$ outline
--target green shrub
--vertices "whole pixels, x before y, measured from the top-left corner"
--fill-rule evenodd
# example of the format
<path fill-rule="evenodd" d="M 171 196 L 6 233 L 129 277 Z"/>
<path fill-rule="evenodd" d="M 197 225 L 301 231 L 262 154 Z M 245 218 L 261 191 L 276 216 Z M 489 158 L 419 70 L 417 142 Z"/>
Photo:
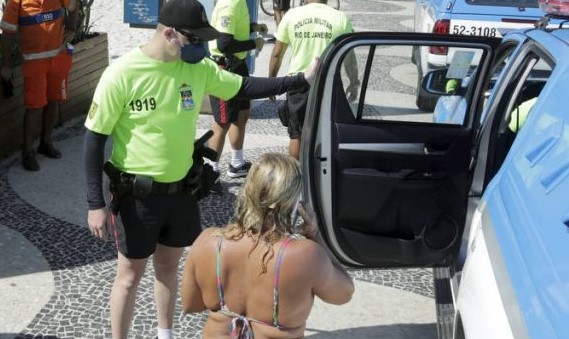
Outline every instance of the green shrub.
<path fill-rule="evenodd" d="M 82 41 L 88 38 L 94 34 L 90 32 L 91 26 L 91 22 L 90 11 L 94 0 L 79 0 L 77 3 L 78 6 L 77 11 L 77 28 L 75 36 L 73 40 L 72 39 L 72 44 Z"/>

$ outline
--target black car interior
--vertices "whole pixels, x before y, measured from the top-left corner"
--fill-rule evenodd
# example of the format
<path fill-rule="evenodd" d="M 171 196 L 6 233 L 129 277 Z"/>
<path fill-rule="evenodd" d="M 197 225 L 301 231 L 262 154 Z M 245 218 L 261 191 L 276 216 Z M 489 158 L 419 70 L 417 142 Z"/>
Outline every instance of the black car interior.
<path fill-rule="evenodd" d="M 466 180 L 470 143 L 471 131 L 458 126 L 430 124 L 430 130 L 426 131 L 423 124 L 391 124 L 387 121 L 362 121 L 355 117 L 346 98 L 340 76 L 336 74 L 333 99 L 335 128 L 333 133 L 338 145 L 357 143 L 377 144 L 379 148 L 373 151 L 352 149 L 336 149 L 334 163 L 337 168 L 334 172 L 333 196 L 338 197 L 333 210 L 338 212 L 334 217 L 338 232 L 336 236 L 343 250 L 352 257 L 368 263 L 380 262 L 385 266 L 415 266 L 419 263 L 424 266 L 440 263 L 452 251 L 460 232 L 459 225 L 464 222 L 467 191 L 463 185 Z M 382 144 L 406 145 L 410 143 L 422 146 L 413 154 L 381 150 Z M 433 128 L 439 130 L 433 134 Z"/>

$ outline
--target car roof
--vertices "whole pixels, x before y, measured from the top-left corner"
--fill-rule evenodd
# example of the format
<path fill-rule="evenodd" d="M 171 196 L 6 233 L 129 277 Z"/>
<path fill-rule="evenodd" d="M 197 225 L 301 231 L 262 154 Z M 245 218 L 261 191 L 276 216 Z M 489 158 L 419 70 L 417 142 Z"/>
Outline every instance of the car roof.
<path fill-rule="evenodd" d="M 552 35 L 555 36 L 567 44 L 569 44 L 569 27 L 565 28 L 559 29 L 556 29 L 552 31 L 551 32 Z"/>
<path fill-rule="evenodd" d="M 559 56 L 559 51 L 569 47 L 569 26 L 568 28 L 558 29 L 546 29 L 548 30 L 534 28 L 522 30 L 523 29 L 508 32 L 504 37 L 504 40 L 519 40 L 523 36 L 528 37 L 535 42 L 542 46 L 549 51 L 555 56 Z"/>

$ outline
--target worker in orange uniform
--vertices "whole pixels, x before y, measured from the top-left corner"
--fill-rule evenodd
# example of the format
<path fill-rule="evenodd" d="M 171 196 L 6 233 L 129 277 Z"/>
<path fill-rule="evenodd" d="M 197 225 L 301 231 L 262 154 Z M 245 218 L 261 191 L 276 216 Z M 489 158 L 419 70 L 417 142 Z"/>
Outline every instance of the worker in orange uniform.
<path fill-rule="evenodd" d="M 20 42 L 23 59 L 22 71 L 24 80 L 24 102 L 25 108 L 23 130 L 23 143 L 22 164 L 25 169 L 31 171 L 39 171 L 39 165 L 36 159 L 36 153 L 33 147 L 36 127 L 41 123 L 42 128 L 40 141 L 37 153 L 56 159 L 61 157 L 61 152 L 54 148 L 51 134 L 58 117 L 59 103 L 67 100 L 67 78 L 72 65 L 72 48 L 66 48 L 66 43 L 75 35 L 77 0 L 8 0 L 0 24 L 2 32 L 2 58 L 1 77 L 5 80 L 10 80 L 13 75 L 13 62 L 11 54 L 15 33 L 19 32 Z M 64 27 L 65 10 L 68 14 L 70 27 Z"/>

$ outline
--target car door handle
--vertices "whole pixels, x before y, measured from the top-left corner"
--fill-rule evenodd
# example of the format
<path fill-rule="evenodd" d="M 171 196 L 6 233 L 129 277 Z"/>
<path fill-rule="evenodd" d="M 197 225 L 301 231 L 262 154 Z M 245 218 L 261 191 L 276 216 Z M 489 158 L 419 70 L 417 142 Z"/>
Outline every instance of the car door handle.
<path fill-rule="evenodd" d="M 444 143 L 442 144 L 425 144 L 424 150 L 425 154 L 430 155 L 443 155 L 448 153 L 451 147 L 451 143 Z"/>

